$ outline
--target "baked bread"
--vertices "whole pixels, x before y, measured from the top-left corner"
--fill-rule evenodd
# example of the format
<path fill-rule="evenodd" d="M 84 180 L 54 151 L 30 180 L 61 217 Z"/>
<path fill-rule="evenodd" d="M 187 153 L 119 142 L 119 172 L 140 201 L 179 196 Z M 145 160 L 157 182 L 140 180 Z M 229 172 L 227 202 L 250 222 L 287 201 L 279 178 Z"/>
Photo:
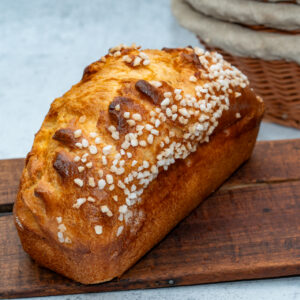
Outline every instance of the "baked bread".
<path fill-rule="evenodd" d="M 216 53 L 205 52 L 201 49 L 189 47 L 180 49 L 142 50 L 134 45 L 130 47 L 120 45 L 110 50 L 108 55 L 93 63 L 85 69 L 82 80 L 63 96 L 53 102 L 40 130 L 36 135 L 33 146 L 27 157 L 14 210 L 16 225 L 24 250 L 39 264 L 82 283 L 89 284 L 107 281 L 122 274 L 167 234 L 180 220 L 186 216 L 206 197 L 212 192 L 249 157 L 254 146 L 264 108 L 262 100 L 253 93 L 245 76 Z"/>

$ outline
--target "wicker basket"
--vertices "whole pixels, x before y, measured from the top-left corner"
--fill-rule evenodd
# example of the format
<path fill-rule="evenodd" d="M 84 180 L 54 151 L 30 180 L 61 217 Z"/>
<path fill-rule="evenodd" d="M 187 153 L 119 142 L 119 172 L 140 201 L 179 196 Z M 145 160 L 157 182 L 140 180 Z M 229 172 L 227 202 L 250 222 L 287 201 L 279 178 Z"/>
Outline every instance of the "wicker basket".
<path fill-rule="evenodd" d="M 283 1 L 278 1 L 262 0 L 258 0 L 256 1 L 265 2 L 271 3 L 274 4 L 272 3 L 282 4 L 280 3 L 285 4 L 298 4 L 297 1 L 298 0 Z"/>
<path fill-rule="evenodd" d="M 209 46 L 199 37 L 198 37 L 201 43 L 210 51 L 216 51 L 223 55 L 226 60 L 237 67 L 248 76 L 250 82 L 256 93 L 262 97 L 266 105 L 265 119 L 282 125 L 294 127 L 300 129 L 300 65 L 294 62 L 288 62 L 284 60 L 279 60 L 267 61 L 262 59 L 256 58 L 235 56 L 228 53 L 221 49 Z"/>

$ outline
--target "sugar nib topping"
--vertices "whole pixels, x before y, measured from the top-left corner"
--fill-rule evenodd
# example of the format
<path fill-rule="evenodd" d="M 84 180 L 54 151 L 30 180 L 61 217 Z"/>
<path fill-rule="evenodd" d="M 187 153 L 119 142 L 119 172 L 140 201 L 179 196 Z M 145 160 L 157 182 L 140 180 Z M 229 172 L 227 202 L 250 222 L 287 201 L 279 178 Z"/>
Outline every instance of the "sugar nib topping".
<path fill-rule="evenodd" d="M 138 209 L 141 202 L 143 193 L 160 172 L 166 170 L 179 159 L 184 159 L 191 153 L 196 151 L 199 144 L 208 142 L 210 137 L 214 132 L 224 111 L 228 110 L 230 105 L 230 97 L 237 99 L 241 96 L 241 90 L 249 84 L 247 78 L 240 71 L 223 60 L 222 56 L 216 53 L 210 53 L 197 47 L 193 49 L 183 49 L 179 51 L 169 51 L 165 53 L 183 53 L 182 58 L 195 68 L 201 68 L 201 72 L 192 71 L 184 81 L 188 85 L 192 87 L 193 93 L 185 93 L 185 86 L 168 87 L 169 91 L 165 89 L 168 78 L 158 78 L 150 82 L 142 79 L 135 82 L 135 90 L 141 95 L 141 99 L 150 99 L 153 106 L 153 110 L 142 113 L 129 108 L 135 107 L 134 100 L 121 96 L 115 98 L 109 106 L 111 124 L 106 128 L 112 138 L 110 143 L 100 137 L 96 128 L 89 133 L 84 132 L 83 128 L 77 128 L 73 133 L 68 129 L 56 133 L 54 138 L 69 145 L 75 153 L 73 160 L 79 173 L 73 181 L 82 190 L 84 195 L 76 199 L 73 205 L 73 209 L 81 209 L 86 205 L 93 205 L 101 201 L 100 210 L 104 217 L 111 218 L 114 214 L 118 214 L 115 235 L 119 237 L 126 232 L 126 227 L 133 225 L 133 218 L 137 223 L 139 214 Z M 135 67 L 146 67 L 150 63 L 151 55 L 140 51 L 135 45 L 130 47 L 120 45 L 110 49 L 109 55 Z M 94 224 L 94 232 L 97 237 L 110 231 L 105 229 L 103 224 Z M 60 225 L 58 239 L 65 242 L 64 227 Z M 112 195 L 101 200 L 95 197 L 96 193 Z M 134 56 L 127 54 L 129 48 L 140 52 Z M 86 117 L 80 116 L 78 124 L 84 124 Z M 149 148 L 147 159 L 140 154 Z M 241 118 L 241 114 L 236 112 L 236 119 Z M 124 109 L 126 103 L 131 105 L 128 109 Z"/>

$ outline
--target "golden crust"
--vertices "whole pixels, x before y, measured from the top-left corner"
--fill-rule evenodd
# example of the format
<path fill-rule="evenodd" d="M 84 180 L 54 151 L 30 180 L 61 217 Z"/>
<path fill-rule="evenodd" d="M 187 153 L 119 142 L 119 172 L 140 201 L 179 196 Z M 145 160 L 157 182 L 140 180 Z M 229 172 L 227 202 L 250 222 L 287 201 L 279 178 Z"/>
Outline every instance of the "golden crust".
<path fill-rule="evenodd" d="M 38 263 L 82 283 L 96 283 L 106 281 L 122 274 L 161 239 L 184 217 L 223 182 L 237 167 L 249 157 L 253 148 L 263 111 L 263 104 L 250 89 L 245 76 L 225 62 L 216 54 L 202 53 L 200 49 L 185 48 L 181 49 L 147 50 L 141 51 L 134 47 L 115 47 L 105 57 L 87 67 L 81 81 L 62 97 L 54 100 L 27 158 L 14 211 L 18 232 L 24 248 Z"/>

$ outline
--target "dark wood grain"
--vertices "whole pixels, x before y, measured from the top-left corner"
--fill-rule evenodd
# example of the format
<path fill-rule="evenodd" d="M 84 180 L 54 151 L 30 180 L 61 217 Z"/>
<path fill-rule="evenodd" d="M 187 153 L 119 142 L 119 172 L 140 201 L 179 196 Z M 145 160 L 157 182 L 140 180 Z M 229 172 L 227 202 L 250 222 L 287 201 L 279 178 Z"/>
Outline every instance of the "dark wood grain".
<path fill-rule="evenodd" d="M 241 184 L 264 183 L 273 182 L 300 180 L 300 139 L 295 140 L 263 141 L 257 143 L 252 156 L 248 162 L 232 175 L 230 179 L 221 187 L 227 189 L 235 188 Z M 11 207 L 16 197 L 19 181 L 24 164 L 24 159 L 20 158 L 21 159 L 0 160 L 0 212 L 7 211 L 5 207 Z"/>
<path fill-rule="evenodd" d="M 263 183 L 273 183 L 285 181 L 295 181 L 300 180 L 300 139 L 296 139 L 294 140 L 264 141 L 258 142 L 255 148 L 251 159 L 230 178 L 223 186 L 228 189 L 232 186 L 237 186 L 240 184 Z"/>
<path fill-rule="evenodd" d="M 8 160 L 0 160 L 0 212 L 12 211 L 12 206 L 16 197 L 17 192 L 19 184 L 19 181 L 24 164 L 25 159 L 10 159 Z"/>
<path fill-rule="evenodd" d="M 0 298 L 39 296 L 146 288 L 185 285 L 213 282 L 294 275 L 300 274 L 300 145 L 300 140 L 258 143 L 252 158 L 241 168 L 217 191 L 205 201 L 184 220 L 160 243 L 119 279 L 107 283 L 87 286 L 76 283 L 37 265 L 28 257 L 21 247 L 13 222 L 12 215 L 0 215 Z M 5 193 L 5 186 L 1 184 L 1 203 L 12 203 L 18 183 L 7 180 L 7 187 L 10 192 Z M 23 163 L 10 160 L 5 165 L 5 161 L 0 162 L 0 182 L 4 173 L 2 166 L 16 173 L 9 178 L 17 179 Z M 9 167 L 9 163 L 14 163 L 14 167 Z M 2 195 L 7 198 L 3 202 Z"/>

